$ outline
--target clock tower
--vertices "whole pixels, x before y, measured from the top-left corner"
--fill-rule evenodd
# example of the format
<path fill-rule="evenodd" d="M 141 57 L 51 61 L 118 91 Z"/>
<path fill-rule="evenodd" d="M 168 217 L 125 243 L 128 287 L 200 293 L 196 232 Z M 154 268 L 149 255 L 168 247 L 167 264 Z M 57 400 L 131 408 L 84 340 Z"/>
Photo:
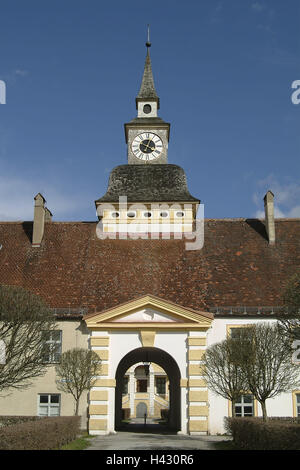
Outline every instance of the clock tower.
<path fill-rule="evenodd" d="M 127 145 L 128 163 L 113 168 L 110 174 L 107 191 L 105 195 L 95 201 L 96 209 L 99 221 L 99 237 L 117 233 L 123 238 L 130 234 L 151 234 L 152 238 L 162 235 L 166 238 L 170 235 L 192 232 L 198 206 L 200 201 L 189 193 L 185 172 L 180 166 L 168 163 L 168 148 L 170 124 L 158 117 L 158 113 L 160 101 L 155 89 L 149 52 L 150 44 L 148 37 L 146 58 L 141 86 L 136 99 L 137 117 L 125 124 L 125 136 Z"/>
<path fill-rule="evenodd" d="M 141 86 L 138 94 L 136 100 L 137 117 L 125 125 L 125 136 L 128 149 L 128 164 L 167 164 L 167 159 L 168 145 L 170 128 L 170 124 L 165 122 L 158 117 L 158 112 L 160 101 L 155 89 L 149 50 L 152 43 L 146 41 L 147 52 L 143 76 Z"/>

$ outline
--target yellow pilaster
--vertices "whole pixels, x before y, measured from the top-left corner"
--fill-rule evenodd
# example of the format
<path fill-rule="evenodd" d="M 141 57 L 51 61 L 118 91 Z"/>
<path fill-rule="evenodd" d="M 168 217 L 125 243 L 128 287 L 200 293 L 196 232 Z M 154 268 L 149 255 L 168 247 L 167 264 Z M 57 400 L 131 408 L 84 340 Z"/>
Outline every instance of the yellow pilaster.
<path fill-rule="evenodd" d="M 109 379 L 109 336 L 91 336 L 90 341 L 91 349 L 98 355 L 101 361 L 98 372 L 98 378 L 94 381 L 92 389 L 89 395 L 89 432 L 102 434 L 106 432 L 108 428 L 107 426 L 108 420 L 108 411 L 109 387 L 115 387 L 115 379 Z"/>
<path fill-rule="evenodd" d="M 188 410 L 188 430 L 190 434 L 206 434 L 208 430 L 208 419 L 209 413 L 207 384 L 204 377 L 205 371 L 202 361 L 206 345 L 206 336 L 189 336 L 187 340 L 188 352 L 188 401 L 189 405 Z"/>

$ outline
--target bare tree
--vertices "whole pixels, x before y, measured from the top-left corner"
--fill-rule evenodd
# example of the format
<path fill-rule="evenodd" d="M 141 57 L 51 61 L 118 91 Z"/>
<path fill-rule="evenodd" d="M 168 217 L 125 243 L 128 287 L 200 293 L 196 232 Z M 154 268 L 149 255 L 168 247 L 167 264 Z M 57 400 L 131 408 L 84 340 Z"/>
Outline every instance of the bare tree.
<path fill-rule="evenodd" d="M 292 341 L 300 340 L 300 269 L 289 279 L 286 288 L 283 294 L 283 300 L 285 304 L 287 313 L 286 312 L 286 316 L 280 319 L 280 325 L 282 329 L 283 333 L 288 335 Z"/>
<path fill-rule="evenodd" d="M 247 383 L 240 364 L 240 343 L 231 338 L 227 338 L 227 339 L 219 343 L 214 344 L 207 349 L 203 357 L 205 374 L 208 385 L 209 388 L 222 397 L 231 401 L 232 403 L 232 416 L 235 417 L 235 404 L 240 396 L 247 388 Z"/>
<path fill-rule="evenodd" d="M 75 415 L 78 415 L 80 397 L 84 391 L 89 391 L 95 381 L 95 376 L 100 374 L 101 364 L 100 366 L 101 361 L 98 355 L 93 351 L 81 348 L 74 348 L 65 352 L 61 356 L 60 363 L 56 365 L 56 370 L 57 378 L 56 382 L 59 390 L 72 395 L 75 401 Z"/>
<path fill-rule="evenodd" d="M 55 329 L 55 319 L 53 314 L 42 300 L 37 296 L 21 287 L 0 285 L 0 340 L 1 350 L 0 373 L 0 391 L 11 388 L 27 388 L 31 383 L 33 378 L 44 375 L 49 364 L 45 363 L 43 359 L 43 354 L 45 350 L 44 333 Z"/>
<path fill-rule="evenodd" d="M 267 420 L 266 400 L 297 387 L 299 383 L 299 367 L 292 363 L 291 347 L 289 338 L 283 334 L 278 323 L 270 324 L 265 322 L 261 324 L 256 324 L 248 328 L 241 328 L 238 335 L 235 339 L 241 352 L 240 359 L 240 364 L 243 374 L 246 378 L 247 382 L 247 388 L 253 395 L 261 405 L 264 420 Z"/>

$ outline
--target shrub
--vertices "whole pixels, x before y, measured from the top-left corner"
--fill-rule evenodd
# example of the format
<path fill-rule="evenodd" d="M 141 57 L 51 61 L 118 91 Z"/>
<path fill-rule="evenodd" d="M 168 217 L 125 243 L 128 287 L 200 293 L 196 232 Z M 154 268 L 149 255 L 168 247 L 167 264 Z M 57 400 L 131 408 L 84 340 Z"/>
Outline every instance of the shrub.
<path fill-rule="evenodd" d="M 264 421 L 260 418 L 225 418 L 225 426 L 227 431 L 232 435 L 234 444 L 237 448 L 248 450 L 300 450 L 300 426 L 296 423 L 292 423 L 287 420 L 277 419 Z"/>
<path fill-rule="evenodd" d="M 76 416 L 69 417 L 55 417 L 43 418 L 33 421 L 29 421 L 0 428 L 0 450 L 49 450 L 58 449 L 63 445 L 68 443 L 76 438 L 79 431 L 80 417 Z"/>

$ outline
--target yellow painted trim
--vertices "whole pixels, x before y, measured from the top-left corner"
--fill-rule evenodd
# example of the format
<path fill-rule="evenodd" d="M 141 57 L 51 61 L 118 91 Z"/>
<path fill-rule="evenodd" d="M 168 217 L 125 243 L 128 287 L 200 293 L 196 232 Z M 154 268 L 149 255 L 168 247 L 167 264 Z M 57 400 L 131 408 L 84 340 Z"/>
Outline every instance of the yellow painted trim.
<path fill-rule="evenodd" d="M 153 308 L 164 313 L 172 314 L 182 319 L 188 320 L 191 323 L 195 323 L 209 327 L 213 319 L 213 315 L 206 312 L 195 312 L 180 306 L 150 295 L 147 295 L 140 298 L 115 307 L 105 312 L 101 312 L 85 316 L 84 319 L 88 327 L 99 326 L 106 322 L 128 313 L 136 311 L 146 307 Z"/>
<path fill-rule="evenodd" d="M 116 380 L 114 379 L 97 379 L 93 385 L 95 387 L 116 387 Z"/>
<path fill-rule="evenodd" d="M 98 373 L 96 374 L 102 376 L 107 376 L 108 374 L 108 364 L 100 364 Z"/>
<path fill-rule="evenodd" d="M 205 379 L 189 379 L 188 384 L 189 387 L 206 387 L 207 385 L 207 383 Z"/>
<path fill-rule="evenodd" d="M 203 322 L 199 323 L 173 323 L 169 322 L 163 323 L 146 323 L 148 322 L 124 323 L 120 322 L 120 323 L 115 322 L 107 323 L 98 323 L 90 321 L 87 325 L 90 330 L 94 331 L 113 330 L 115 329 L 120 330 L 136 330 L 136 329 L 140 330 L 141 328 L 145 329 L 149 328 L 151 331 L 154 327 L 156 331 L 157 330 L 165 330 L 173 331 L 171 330 L 183 331 L 187 331 L 195 329 L 198 330 L 207 331 L 211 325 Z"/>
<path fill-rule="evenodd" d="M 180 387 L 187 387 L 188 385 L 188 379 L 180 379 Z"/>
<path fill-rule="evenodd" d="M 146 330 L 141 330 L 140 333 L 142 345 L 144 347 L 154 347 L 154 346 L 156 331 Z"/>
<path fill-rule="evenodd" d="M 189 416 L 208 416 L 209 414 L 209 410 L 208 406 L 190 406 L 189 409 Z"/>
<path fill-rule="evenodd" d="M 193 376 L 197 375 L 201 376 L 205 374 L 205 369 L 204 365 L 196 364 L 189 364 L 188 368 L 188 372 L 189 376 Z"/>
<path fill-rule="evenodd" d="M 163 368 L 155 363 L 151 363 L 151 366 L 153 370 L 153 372 L 158 373 L 156 372 L 163 374 L 161 375 L 165 375 L 165 372 Z"/>
<path fill-rule="evenodd" d="M 293 409 L 293 417 L 297 417 L 297 404 L 296 395 L 299 394 L 300 394 L 300 390 L 294 390 L 292 393 Z"/>
<path fill-rule="evenodd" d="M 107 401 L 108 399 L 108 391 L 104 390 L 100 391 L 96 390 L 92 390 L 90 393 L 90 400 L 92 401 L 96 400 L 101 401 Z"/>
<path fill-rule="evenodd" d="M 105 419 L 89 419 L 89 430 L 107 430 L 107 420 Z"/>
<path fill-rule="evenodd" d="M 92 415 L 107 415 L 108 410 L 108 406 L 106 405 L 100 405 L 92 404 L 94 405 L 89 405 L 89 414 Z"/>
<path fill-rule="evenodd" d="M 92 337 L 91 336 L 90 341 L 91 346 L 109 346 L 109 337 Z"/>
<path fill-rule="evenodd" d="M 94 350 L 95 353 L 99 356 L 101 360 L 108 360 L 109 358 L 109 351 L 107 350 Z"/>
<path fill-rule="evenodd" d="M 193 360 L 201 360 L 205 352 L 206 351 L 202 350 L 198 349 L 200 350 L 189 350 L 188 355 L 188 360 L 192 361 Z"/>
<path fill-rule="evenodd" d="M 188 337 L 187 339 L 189 347 L 190 346 L 206 346 L 206 338 L 204 337 Z"/>
<path fill-rule="evenodd" d="M 190 390 L 189 393 L 189 401 L 192 402 L 207 402 L 208 400 L 208 391 Z"/>
<path fill-rule="evenodd" d="M 197 432 L 207 431 L 208 429 L 208 423 L 207 419 L 205 420 L 189 420 L 189 431 L 192 432 Z"/>
<path fill-rule="evenodd" d="M 136 392 L 135 395 L 135 400 L 146 400 L 150 398 L 148 397 L 150 397 L 148 393 Z"/>

